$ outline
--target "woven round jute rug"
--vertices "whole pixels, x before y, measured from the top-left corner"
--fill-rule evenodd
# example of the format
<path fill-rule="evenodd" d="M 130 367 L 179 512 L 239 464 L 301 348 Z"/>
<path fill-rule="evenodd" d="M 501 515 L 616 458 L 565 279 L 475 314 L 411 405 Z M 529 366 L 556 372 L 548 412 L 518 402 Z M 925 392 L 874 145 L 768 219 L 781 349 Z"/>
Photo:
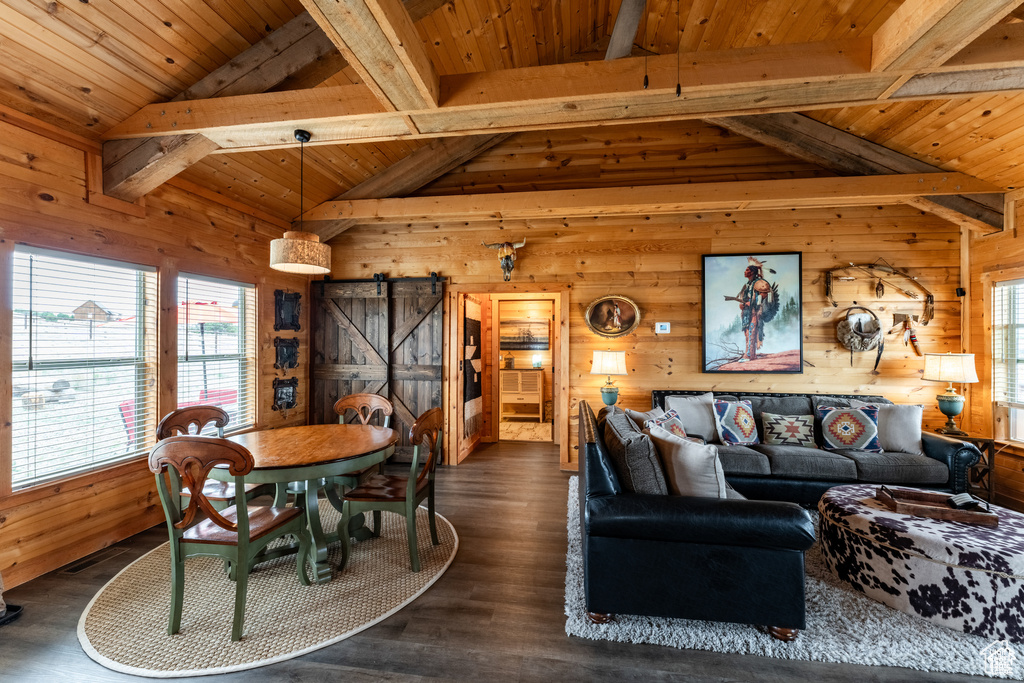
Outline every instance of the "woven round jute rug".
<path fill-rule="evenodd" d="M 383 511 L 382 536 L 352 544 L 352 554 L 343 572 L 335 569 L 328 584 L 302 586 L 297 578 L 294 555 L 259 564 L 250 574 L 243 640 L 230 641 L 234 601 L 234 583 L 227 578 L 222 561 L 216 558 L 191 558 L 185 561 L 185 593 L 180 633 L 167 635 L 170 600 L 170 549 L 166 543 L 129 565 L 103 587 L 86 608 L 78 624 L 79 641 L 90 658 L 110 669 L 139 676 L 168 678 L 225 673 L 264 666 L 319 649 L 360 632 L 410 604 L 442 575 L 458 552 L 458 538 L 452 525 L 441 515 L 435 516 L 440 546 L 431 545 L 426 509 L 418 508 L 417 527 L 421 572 L 411 572 L 404 517 Z M 326 501 L 321 500 L 320 508 L 324 529 L 333 529 L 341 515 Z M 341 546 L 337 542 L 329 547 L 329 561 L 334 568 L 341 559 Z"/>

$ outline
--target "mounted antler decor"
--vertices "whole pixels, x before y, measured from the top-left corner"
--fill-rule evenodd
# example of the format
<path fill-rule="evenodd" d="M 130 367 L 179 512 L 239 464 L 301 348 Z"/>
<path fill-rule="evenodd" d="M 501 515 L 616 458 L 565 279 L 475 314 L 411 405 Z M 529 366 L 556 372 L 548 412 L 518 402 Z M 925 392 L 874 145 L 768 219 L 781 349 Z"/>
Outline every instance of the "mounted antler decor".
<path fill-rule="evenodd" d="M 826 297 L 833 307 L 838 307 L 834 294 L 834 282 L 839 281 L 854 281 L 861 278 L 850 275 L 840 275 L 842 271 L 859 273 L 863 279 L 876 280 L 875 291 L 876 297 L 881 298 L 884 294 L 886 286 L 911 299 L 917 300 L 924 294 L 924 310 L 919 322 L 925 326 L 934 316 L 934 295 L 914 276 L 889 264 L 880 257 L 872 264 L 856 264 L 851 262 L 847 265 L 838 266 L 825 272 L 824 276 Z"/>
<path fill-rule="evenodd" d="M 510 281 L 516 258 L 516 249 L 523 247 L 526 243 L 525 239 L 520 242 L 513 243 L 509 242 L 497 243 L 482 243 L 485 247 L 498 250 L 499 261 L 503 274 L 504 281 Z"/>

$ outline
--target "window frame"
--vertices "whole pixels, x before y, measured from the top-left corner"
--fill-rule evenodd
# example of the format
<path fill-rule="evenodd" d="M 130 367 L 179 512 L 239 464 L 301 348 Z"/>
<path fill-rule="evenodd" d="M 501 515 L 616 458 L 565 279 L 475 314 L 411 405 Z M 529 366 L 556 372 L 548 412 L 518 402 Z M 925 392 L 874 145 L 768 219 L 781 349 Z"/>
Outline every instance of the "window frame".
<path fill-rule="evenodd" d="M 4 275 L 10 304 L 0 332 L 6 332 L 7 343 L 4 364 L 12 385 L 17 372 L 44 370 L 91 370 L 135 365 L 134 397 L 139 406 L 139 387 L 150 387 L 142 395 L 142 405 L 153 407 L 153 429 L 135 429 L 129 436 L 130 453 L 83 467 L 56 473 L 19 486 L 14 485 L 15 440 L 14 398 L 11 391 L 4 397 L 3 408 L 7 417 L 0 460 L 0 500 L 29 501 L 52 494 L 54 490 L 66 490 L 90 485 L 103 475 L 114 476 L 137 470 L 140 463 L 145 463 L 150 449 L 155 440 L 155 427 L 159 419 L 161 369 L 160 364 L 160 269 L 151 264 L 79 253 L 21 242 L 4 244 L 2 259 L 6 269 Z M 135 343 L 136 355 L 90 359 L 36 360 L 15 361 L 13 338 L 14 309 L 13 300 L 16 289 L 16 259 L 19 254 L 95 264 L 136 271 L 135 325 Z M 140 382 L 139 372 L 144 372 L 147 380 Z M 143 282 L 147 276 L 152 278 L 150 283 Z M 147 348 L 151 348 L 151 356 L 146 356 Z M 147 364 L 153 369 L 145 371 Z"/>
<path fill-rule="evenodd" d="M 183 363 L 218 362 L 237 360 L 241 367 L 246 367 L 251 375 L 251 420 L 246 422 L 230 422 L 224 431 L 225 435 L 236 434 L 257 429 L 259 425 L 258 413 L 259 399 L 259 367 L 260 358 L 258 317 L 259 311 L 258 284 L 253 282 L 215 277 L 189 271 L 178 271 L 173 280 L 175 306 L 177 312 L 182 300 L 180 286 L 183 281 L 192 280 L 226 286 L 239 288 L 243 296 L 252 297 L 251 303 L 240 299 L 238 327 L 239 331 L 239 347 L 244 349 L 244 342 L 251 338 L 251 357 L 243 352 L 227 354 L 204 355 L 201 360 L 188 360 L 187 336 L 184 356 L 182 352 L 182 342 L 180 331 L 185 325 L 185 321 L 178 319 L 175 328 L 176 359 L 175 366 L 178 379 L 175 383 L 175 408 L 181 408 L 182 398 L 178 391 L 181 387 L 180 376 Z M 240 372 L 238 386 L 239 397 L 243 394 L 242 372 Z M 252 321 L 248 320 L 246 316 L 251 307 Z"/>

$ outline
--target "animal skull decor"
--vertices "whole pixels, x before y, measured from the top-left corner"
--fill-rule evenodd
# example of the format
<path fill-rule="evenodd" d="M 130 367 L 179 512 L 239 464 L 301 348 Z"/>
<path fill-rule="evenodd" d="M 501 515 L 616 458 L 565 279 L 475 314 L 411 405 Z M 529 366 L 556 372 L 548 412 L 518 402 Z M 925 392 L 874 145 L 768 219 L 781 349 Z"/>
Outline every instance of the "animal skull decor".
<path fill-rule="evenodd" d="M 526 242 L 525 239 L 520 242 L 513 243 L 509 242 L 497 243 L 481 243 L 486 247 L 497 250 L 504 281 L 510 281 L 516 258 L 516 249 L 524 246 Z"/>

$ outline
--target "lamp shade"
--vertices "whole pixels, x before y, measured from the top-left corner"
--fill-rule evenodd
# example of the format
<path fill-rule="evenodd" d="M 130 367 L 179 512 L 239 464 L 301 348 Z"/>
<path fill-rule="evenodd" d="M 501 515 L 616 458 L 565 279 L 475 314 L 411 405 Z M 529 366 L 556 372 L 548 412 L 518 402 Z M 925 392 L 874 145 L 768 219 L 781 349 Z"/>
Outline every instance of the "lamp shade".
<path fill-rule="evenodd" d="M 595 350 L 593 353 L 593 365 L 591 374 L 602 375 L 626 375 L 625 355 L 625 351 L 601 351 Z"/>
<path fill-rule="evenodd" d="M 975 383 L 979 381 L 975 367 L 974 354 L 924 354 L 925 361 L 923 375 L 923 379 L 932 381 L 958 383 Z"/>
<path fill-rule="evenodd" d="M 270 248 L 270 267 L 276 270 L 291 273 L 313 275 L 325 274 L 330 272 L 330 246 L 320 242 L 319 236 L 313 233 L 294 231 L 284 232 L 283 238 L 272 240 Z"/>

